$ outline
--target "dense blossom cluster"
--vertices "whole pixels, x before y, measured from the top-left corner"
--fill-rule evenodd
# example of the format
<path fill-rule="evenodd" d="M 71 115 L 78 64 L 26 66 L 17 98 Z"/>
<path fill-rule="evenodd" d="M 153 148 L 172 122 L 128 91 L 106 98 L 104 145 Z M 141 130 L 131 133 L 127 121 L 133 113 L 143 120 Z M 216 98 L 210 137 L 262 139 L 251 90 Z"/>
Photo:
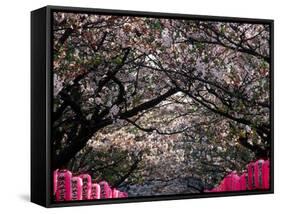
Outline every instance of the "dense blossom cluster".
<path fill-rule="evenodd" d="M 191 177 L 201 180 L 203 186 L 214 186 L 227 174 L 232 170 L 240 171 L 253 159 L 268 158 L 270 153 L 270 75 L 270 34 L 268 25 L 249 23 L 233 23 L 141 17 L 116 16 L 64 13 L 54 13 L 53 33 L 54 37 L 54 59 L 53 64 L 54 78 L 53 135 L 52 139 L 53 151 L 53 166 L 57 168 L 66 167 L 75 172 L 87 172 L 98 178 L 102 178 L 124 189 L 150 181 L 170 182 L 175 178 L 183 179 Z M 161 194 L 161 188 L 150 194 Z M 171 194 L 175 190 L 168 188 Z"/>

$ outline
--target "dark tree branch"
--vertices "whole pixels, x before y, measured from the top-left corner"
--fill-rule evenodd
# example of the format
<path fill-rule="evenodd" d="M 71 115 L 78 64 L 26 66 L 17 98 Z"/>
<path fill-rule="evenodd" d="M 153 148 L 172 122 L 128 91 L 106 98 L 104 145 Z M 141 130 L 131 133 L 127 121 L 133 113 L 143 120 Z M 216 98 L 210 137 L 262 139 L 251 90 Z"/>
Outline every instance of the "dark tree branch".
<path fill-rule="evenodd" d="M 56 112 L 53 112 L 52 117 L 52 121 L 57 121 L 61 116 L 65 110 L 68 106 L 66 102 L 63 102 L 59 108 L 58 108 Z"/>
<path fill-rule="evenodd" d="M 231 43 L 234 45 L 237 45 L 235 46 L 231 46 L 224 43 L 218 38 L 217 37 L 217 41 L 212 41 L 200 39 L 197 39 L 190 37 L 188 39 L 183 42 L 188 43 L 201 43 L 205 44 L 218 45 L 235 51 L 239 51 L 240 52 L 249 54 L 255 56 L 264 60 L 268 63 L 270 63 L 270 57 L 262 55 L 263 54 L 258 53 L 251 49 L 247 48 L 235 43 Z"/>
<path fill-rule="evenodd" d="M 57 44 L 55 46 L 55 52 L 58 52 L 68 38 L 73 32 L 75 30 L 72 28 L 67 28 L 63 34 L 58 40 Z"/>
<path fill-rule="evenodd" d="M 128 56 L 131 49 L 129 48 L 125 48 L 123 51 L 123 56 L 120 64 L 117 65 L 113 71 L 110 71 L 106 74 L 105 78 L 104 78 L 99 82 L 98 87 L 96 91 L 96 93 L 99 93 L 106 84 L 111 80 L 124 65 L 126 61 Z"/>
<path fill-rule="evenodd" d="M 52 167 L 53 166 L 54 168 L 58 168 L 66 165 L 70 159 L 74 157 L 80 150 L 84 148 L 90 138 L 99 130 L 113 123 L 113 120 L 109 118 L 105 119 L 99 119 L 97 124 L 95 120 L 87 126 L 83 125 L 80 129 L 81 129 L 81 131 L 78 136 L 74 137 L 76 138 L 71 141 L 74 143 L 72 143 L 62 150 L 58 155 L 54 154 L 53 163 Z M 140 112 L 147 109 L 151 108 L 155 106 L 170 96 L 174 94 L 178 91 L 178 90 L 174 88 L 169 90 L 165 93 L 166 94 L 161 95 L 134 108 L 130 110 L 120 114 L 120 119 L 123 119 L 131 117 L 136 115 Z"/>
<path fill-rule="evenodd" d="M 81 109 L 80 105 L 73 100 L 70 95 L 63 93 L 61 93 L 61 97 L 64 102 L 63 104 L 66 106 L 70 106 L 71 108 L 75 113 L 78 118 L 84 125 L 88 125 L 89 123 L 85 118 Z"/>
<path fill-rule="evenodd" d="M 120 114 L 120 119 L 123 119 L 131 117 L 136 115 L 140 112 L 144 110 L 148 109 L 155 106 L 167 98 L 178 92 L 179 90 L 175 88 L 171 88 L 173 89 L 170 89 L 165 93 L 161 95 L 160 95 L 154 99 L 148 101 L 137 106 L 132 109 Z"/>
<path fill-rule="evenodd" d="M 264 149 L 259 146 L 255 144 L 250 144 L 248 141 L 248 137 L 246 134 L 246 137 L 240 137 L 239 140 L 240 145 L 241 145 L 250 150 L 254 152 L 257 159 L 258 158 L 266 158 L 268 157 L 268 153 L 266 149 Z"/>

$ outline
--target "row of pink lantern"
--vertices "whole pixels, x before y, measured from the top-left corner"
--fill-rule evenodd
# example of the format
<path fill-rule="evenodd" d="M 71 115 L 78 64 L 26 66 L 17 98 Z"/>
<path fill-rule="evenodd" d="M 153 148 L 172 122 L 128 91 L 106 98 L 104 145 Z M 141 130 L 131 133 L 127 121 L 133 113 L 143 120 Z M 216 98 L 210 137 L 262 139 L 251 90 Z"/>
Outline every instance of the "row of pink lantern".
<path fill-rule="evenodd" d="M 92 179 L 90 175 L 86 174 L 82 174 L 77 176 L 73 176 L 71 172 L 67 170 L 60 170 L 56 169 L 53 174 L 53 186 L 54 196 L 56 201 L 84 200 L 106 199 L 111 198 L 123 198 L 128 197 L 127 193 L 120 191 L 115 188 L 111 188 L 109 184 L 105 180 L 98 183 L 92 183 Z"/>
<path fill-rule="evenodd" d="M 220 184 L 211 190 L 207 190 L 204 192 L 214 192 L 235 191 L 251 190 L 260 189 L 269 189 L 270 185 L 270 171 L 269 160 L 257 160 L 259 161 L 249 163 L 247 167 L 247 172 L 244 173 L 240 176 L 235 173 L 237 172 L 233 172 L 226 176 L 220 183 Z"/>

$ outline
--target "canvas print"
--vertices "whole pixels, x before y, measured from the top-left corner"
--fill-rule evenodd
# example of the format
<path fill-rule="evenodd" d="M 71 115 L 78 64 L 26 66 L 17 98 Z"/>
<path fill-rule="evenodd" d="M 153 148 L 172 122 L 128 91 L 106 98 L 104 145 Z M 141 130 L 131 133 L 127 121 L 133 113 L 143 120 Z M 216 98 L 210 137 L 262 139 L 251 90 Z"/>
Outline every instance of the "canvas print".
<path fill-rule="evenodd" d="M 212 21 L 196 19 L 149 16 L 114 15 L 95 13 L 53 11 L 52 16 L 52 120 L 51 142 L 52 198 L 54 203 L 88 200 L 117 200 L 121 198 L 134 198 L 182 195 L 211 194 L 215 193 L 265 191 L 270 189 L 271 138 L 270 47 L 270 28 L 269 24 L 237 21 Z"/>

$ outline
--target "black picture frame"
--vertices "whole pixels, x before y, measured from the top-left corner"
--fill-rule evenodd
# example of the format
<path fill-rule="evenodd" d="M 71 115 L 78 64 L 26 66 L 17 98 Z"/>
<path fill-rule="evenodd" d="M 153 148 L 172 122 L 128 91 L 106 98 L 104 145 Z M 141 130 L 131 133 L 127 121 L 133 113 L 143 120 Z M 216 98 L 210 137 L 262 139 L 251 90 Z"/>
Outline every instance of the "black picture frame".
<path fill-rule="evenodd" d="M 31 202 L 47 207 L 54 207 L 105 204 L 139 202 L 151 201 L 170 200 L 200 198 L 234 196 L 274 193 L 274 98 L 274 21 L 267 19 L 256 19 L 228 17 L 193 15 L 165 13 L 117 10 L 99 9 L 73 7 L 47 6 L 31 12 Z M 271 141 L 270 180 L 270 190 L 254 190 L 250 191 L 195 194 L 172 195 L 166 196 L 133 197 L 122 199 L 111 199 L 88 201 L 73 201 L 58 203 L 53 203 L 51 198 L 52 192 L 51 151 L 51 145 L 50 141 L 52 129 L 51 131 L 52 87 L 53 82 L 52 75 L 52 13 L 56 11 L 65 12 L 70 12 L 89 13 L 107 15 L 117 15 L 136 16 L 179 19 L 198 20 L 228 22 L 238 22 L 268 24 L 270 27 L 270 107 Z"/>

